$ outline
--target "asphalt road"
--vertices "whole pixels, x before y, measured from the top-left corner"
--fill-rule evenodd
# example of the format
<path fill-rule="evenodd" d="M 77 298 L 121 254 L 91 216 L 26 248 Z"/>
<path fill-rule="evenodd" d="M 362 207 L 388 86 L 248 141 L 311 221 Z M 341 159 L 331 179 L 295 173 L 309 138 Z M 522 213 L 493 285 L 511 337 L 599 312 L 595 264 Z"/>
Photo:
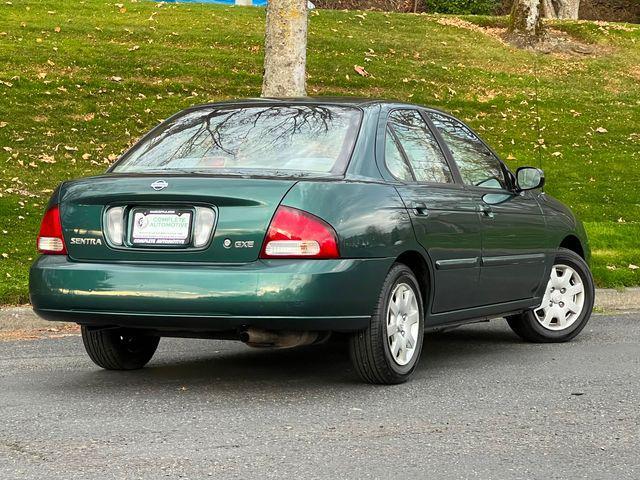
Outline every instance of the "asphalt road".
<path fill-rule="evenodd" d="M 640 479 L 640 314 L 595 317 L 574 343 L 554 345 L 536 345 L 521 343 L 501 320 L 428 336 L 419 370 L 411 383 L 393 387 L 374 387 L 357 382 L 343 345 L 338 342 L 323 346 L 283 351 L 257 351 L 238 343 L 164 338 L 154 359 L 145 370 L 123 373 L 98 370 L 86 357 L 79 337 L 0 342 L 0 479 L 221 478 L 502 478 L 616 478 Z"/>

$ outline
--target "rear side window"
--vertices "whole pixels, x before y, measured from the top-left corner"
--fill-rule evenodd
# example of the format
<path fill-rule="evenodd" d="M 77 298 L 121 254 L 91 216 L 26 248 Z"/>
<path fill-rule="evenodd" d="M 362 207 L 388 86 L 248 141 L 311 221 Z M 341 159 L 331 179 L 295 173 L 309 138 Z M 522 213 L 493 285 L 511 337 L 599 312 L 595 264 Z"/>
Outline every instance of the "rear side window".
<path fill-rule="evenodd" d="M 125 155 L 112 171 L 117 172 L 196 172 L 222 174 L 232 174 L 289 175 L 299 173 L 322 174 L 343 173 L 355 142 L 361 119 L 361 111 L 357 108 L 326 105 L 268 105 L 270 106 L 222 108 L 218 107 L 203 108 L 186 112 L 162 125 Z"/>
<path fill-rule="evenodd" d="M 385 160 L 390 173 L 396 178 L 400 180 L 410 182 L 415 180 L 406 159 L 401 151 L 396 137 L 389 127 L 387 127 L 385 141 Z"/>
<path fill-rule="evenodd" d="M 389 117 L 388 128 L 394 136 L 402 155 L 408 164 L 414 180 L 418 182 L 439 183 L 453 183 L 453 178 L 445 157 L 436 140 L 418 111 L 414 110 L 394 110 Z M 387 160 L 390 171 L 393 171 Z"/>
<path fill-rule="evenodd" d="M 429 116 L 447 144 L 456 163 L 465 184 L 486 188 L 508 189 L 504 171 L 500 162 L 473 132 L 462 123 L 450 117 L 433 112 L 429 112 Z"/>

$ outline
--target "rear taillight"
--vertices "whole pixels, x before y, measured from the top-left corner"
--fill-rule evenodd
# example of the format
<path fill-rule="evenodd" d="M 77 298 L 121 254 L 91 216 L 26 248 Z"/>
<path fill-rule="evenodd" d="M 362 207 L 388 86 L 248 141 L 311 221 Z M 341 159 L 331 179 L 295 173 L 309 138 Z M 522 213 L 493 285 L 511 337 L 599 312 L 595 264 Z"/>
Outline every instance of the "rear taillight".
<path fill-rule="evenodd" d="M 261 253 L 261 258 L 320 258 L 324 259 L 339 258 L 337 236 L 334 230 L 328 223 L 309 213 L 290 207 L 280 206 L 275 213 L 268 230 Z"/>
<path fill-rule="evenodd" d="M 45 214 L 42 221 L 40 231 L 37 240 L 37 247 L 39 252 L 43 254 L 65 254 L 67 253 L 62 231 L 59 207 L 56 205 L 48 210 Z"/>

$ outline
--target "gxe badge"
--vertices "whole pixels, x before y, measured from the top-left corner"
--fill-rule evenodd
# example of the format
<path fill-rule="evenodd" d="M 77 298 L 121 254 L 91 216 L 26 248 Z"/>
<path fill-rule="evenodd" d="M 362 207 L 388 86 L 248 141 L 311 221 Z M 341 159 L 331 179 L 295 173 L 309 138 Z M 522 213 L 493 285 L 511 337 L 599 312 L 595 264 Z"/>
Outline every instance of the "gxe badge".
<path fill-rule="evenodd" d="M 168 188 L 168 183 L 164 180 L 157 180 L 151 184 L 151 189 L 152 187 L 155 191 L 159 191 L 165 189 L 167 186 Z"/>

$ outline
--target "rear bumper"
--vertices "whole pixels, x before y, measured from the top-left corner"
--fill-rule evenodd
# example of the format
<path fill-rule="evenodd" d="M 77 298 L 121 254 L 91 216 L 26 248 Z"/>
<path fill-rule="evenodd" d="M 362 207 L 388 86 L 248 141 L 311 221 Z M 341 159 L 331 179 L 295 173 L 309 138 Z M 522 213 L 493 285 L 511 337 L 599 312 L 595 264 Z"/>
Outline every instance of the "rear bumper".
<path fill-rule="evenodd" d="M 286 260 L 259 261 L 241 265 L 136 264 L 74 262 L 63 256 L 42 256 L 32 266 L 30 274 L 30 296 L 35 312 L 47 320 L 70 321 L 88 325 L 110 325 L 178 331 L 226 331 L 249 326 L 272 329 L 353 331 L 367 327 L 385 276 L 394 259 Z"/>

